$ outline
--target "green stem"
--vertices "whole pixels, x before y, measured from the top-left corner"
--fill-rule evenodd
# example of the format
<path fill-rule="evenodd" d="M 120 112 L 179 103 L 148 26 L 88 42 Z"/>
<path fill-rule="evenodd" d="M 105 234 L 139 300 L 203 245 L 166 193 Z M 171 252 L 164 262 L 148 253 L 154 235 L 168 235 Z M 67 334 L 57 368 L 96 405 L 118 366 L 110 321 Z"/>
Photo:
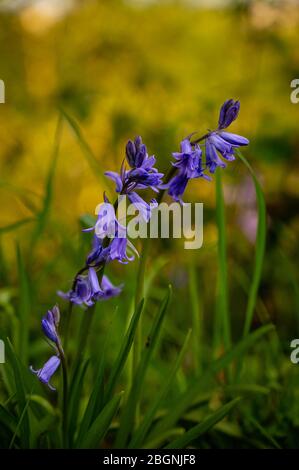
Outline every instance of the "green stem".
<path fill-rule="evenodd" d="M 95 307 L 95 303 L 94 305 L 87 309 L 83 314 L 83 316 L 81 324 L 78 344 L 76 357 L 74 362 L 75 366 L 81 359 L 85 350 L 89 333 L 94 315 Z"/>
<path fill-rule="evenodd" d="M 67 344 L 69 336 L 70 320 L 72 315 L 73 303 L 71 302 L 69 302 L 65 317 L 63 328 L 63 334 L 64 332 L 63 338 L 63 342 L 65 351 L 67 351 Z"/>
<path fill-rule="evenodd" d="M 144 239 L 137 273 L 137 277 L 135 299 L 135 311 L 145 294 L 144 282 L 147 258 L 149 253 L 150 241 L 149 237 Z M 133 358 L 132 371 L 133 375 L 132 380 L 136 374 L 140 361 L 142 349 L 143 336 L 142 333 L 142 318 L 140 318 L 138 323 L 133 345 Z M 165 183 L 168 183 L 175 174 L 177 170 L 177 167 L 172 166 L 166 175 L 165 179 Z M 135 423 L 136 427 L 139 426 L 140 416 L 140 412 L 139 403 L 136 403 L 136 408 Z M 158 205 L 162 200 L 166 191 L 164 189 L 159 192 L 157 199 Z"/>
<path fill-rule="evenodd" d="M 231 335 L 228 300 L 228 284 L 227 279 L 228 275 L 227 268 L 227 256 L 226 249 L 227 243 L 225 225 L 225 216 L 224 199 L 222 185 L 221 175 L 220 171 L 216 171 L 216 215 L 218 231 L 218 259 L 219 263 L 218 280 L 218 307 L 219 311 L 218 320 L 221 321 L 221 326 L 223 333 L 223 343 L 226 351 L 230 349 L 231 345 Z"/>
<path fill-rule="evenodd" d="M 144 297 L 144 281 L 146 265 L 147 257 L 149 249 L 149 238 L 144 238 L 143 244 L 142 251 L 138 268 L 137 277 L 136 289 L 135 294 L 135 312 L 140 302 Z M 133 363 L 132 365 L 133 373 L 132 382 L 137 372 L 140 361 L 141 356 L 143 339 L 142 328 L 142 317 L 140 317 L 138 323 L 135 335 L 133 346 Z M 136 405 L 136 412 L 135 419 L 136 427 L 139 426 L 140 416 L 139 402 Z"/>
<path fill-rule="evenodd" d="M 69 443 L 68 440 L 68 383 L 67 364 L 64 352 L 59 341 L 58 345 L 57 345 L 61 361 L 63 381 L 63 389 L 62 412 L 62 424 L 63 446 L 64 448 L 68 448 Z"/>

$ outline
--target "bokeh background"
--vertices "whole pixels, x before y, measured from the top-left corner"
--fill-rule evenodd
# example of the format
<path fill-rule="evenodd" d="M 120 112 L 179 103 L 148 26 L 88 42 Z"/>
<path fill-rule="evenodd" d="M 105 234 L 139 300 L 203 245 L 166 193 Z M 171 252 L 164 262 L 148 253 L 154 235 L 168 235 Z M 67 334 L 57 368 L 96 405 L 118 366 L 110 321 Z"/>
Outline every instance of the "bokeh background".
<path fill-rule="evenodd" d="M 39 336 L 39 320 L 44 310 L 57 301 L 56 289 L 68 289 L 73 274 L 83 262 L 88 243 L 80 231 L 84 214 L 92 214 L 104 191 L 112 187 L 103 178 L 104 171 L 118 169 L 124 156 L 126 140 L 141 134 L 151 154 L 156 154 L 159 166 L 163 171 L 168 167 L 172 152 L 177 150 L 181 139 L 195 130 L 202 133 L 216 125 L 220 106 L 227 97 L 241 100 L 241 112 L 231 131 L 249 137 L 250 144 L 245 153 L 259 179 L 265 193 L 267 208 L 267 250 L 254 327 L 270 319 L 275 323 L 286 355 L 285 368 L 293 367 L 288 360 L 290 340 L 299 336 L 298 238 L 299 234 L 299 137 L 298 128 L 299 106 L 290 102 L 291 81 L 299 76 L 299 5 L 297 1 L 219 1 L 64 0 L 17 1 L 0 1 L 0 77 L 5 83 L 6 104 L 0 104 L 0 207 L 1 277 L 0 302 L 2 327 L 14 314 L 14 306 L 18 297 L 19 281 L 16 266 L 16 242 L 22 249 L 33 288 L 37 286 L 31 311 L 32 356 L 44 347 Z M 202 181 L 191 181 L 185 200 L 204 202 L 204 247 L 197 252 L 185 253 L 181 241 L 155 243 L 152 249 L 153 262 L 159 258 L 163 265 L 151 298 L 161 298 L 164 286 L 170 282 L 174 285 L 175 307 L 167 324 L 168 342 L 174 342 L 190 324 L 189 261 L 195 262 L 199 281 L 198 289 L 204 319 L 207 342 L 212 335 L 217 268 L 216 253 L 215 184 Z M 246 168 L 238 159 L 223 172 L 227 224 L 229 279 L 233 334 L 238 337 L 242 327 L 254 252 L 256 210 L 254 189 Z M 43 202 L 57 144 L 59 148 L 51 194 L 51 202 L 38 235 L 32 238 L 32 227 Z M 137 263 L 126 266 L 111 266 L 110 272 L 115 283 L 128 280 L 122 297 L 129 304 L 134 286 Z M 78 125 L 77 134 L 64 117 L 60 138 L 55 137 L 57 122 L 62 111 Z M 113 309 L 107 304 L 101 304 L 101 311 Z M 100 335 L 105 336 L 105 329 L 102 323 Z"/>

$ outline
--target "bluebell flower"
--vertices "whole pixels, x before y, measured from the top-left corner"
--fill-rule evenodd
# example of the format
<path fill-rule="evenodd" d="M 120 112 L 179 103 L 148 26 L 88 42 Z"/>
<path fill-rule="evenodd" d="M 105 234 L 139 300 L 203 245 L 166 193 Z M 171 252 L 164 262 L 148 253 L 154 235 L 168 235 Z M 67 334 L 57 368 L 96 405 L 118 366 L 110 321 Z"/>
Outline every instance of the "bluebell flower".
<path fill-rule="evenodd" d="M 149 204 L 136 193 L 132 192 L 132 193 L 128 194 L 128 198 L 138 211 L 139 212 L 140 220 L 142 219 L 146 222 L 148 222 L 149 221 L 151 216 L 151 212 L 153 208 L 157 207 L 157 201 L 154 199 L 151 200 Z"/>
<path fill-rule="evenodd" d="M 101 282 L 101 287 L 100 291 L 97 295 L 97 300 L 107 300 L 114 297 L 118 296 L 121 293 L 123 285 L 118 286 L 114 286 L 106 275 L 104 275 Z"/>
<path fill-rule="evenodd" d="M 88 255 L 86 259 L 86 265 L 90 267 L 96 267 L 109 261 L 110 246 L 105 247 L 103 247 L 103 240 L 96 235 L 93 236 L 92 248 L 91 252 Z"/>
<path fill-rule="evenodd" d="M 141 137 L 137 137 L 134 142 L 130 141 L 127 143 L 126 150 L 126 159 L 131 169 L 126 171 L 124 163 L 122 164 L 120 173 L 111 171 L 105 172 L 105 175 L 111 179 L 116 183 L 116 192 L 123 194 L 127 194 L 134 190 L 150 188 L 157 192 L 159 191 L 159 187 L 162 181 L 164 174 L 159 172 L 154 166 L 156 162 L 156 158 L 153 156 L 148 156 L 146 147 L 142 142 Z"/>
<path fill-rule="evenodd" d="M 217 167 L 226 167 L 225 163 L 219 158 L 219 153 L 226 161 L 232 161 L 235 159 L 234 150 L 240 146 L 245 146 L 249 144 L 249 140 L 246 138 L 238 135 L 223 131 L 226 128 L 237 118 L 240 108 L 240 103 L 231 99 L 226 101 L 222 106 L 220 112 L 218 124 L 218 128 L 214 131 L 210 132 L 205 140 L 206 161 L 206 165 L 210 172 L 210 173 L 214 173 Z"/>
<path fill-rule="evenodd" d="M 98 238 L 102 239 L 113 236 L 115 233 L 115 228 L 117 221 L 114 206 L 110 202 L 104 192 L 104 202 L 98 205 L 96 209 L 97 213 L 97 220 L 94 226 L 88 228 L 83 230 L 83 232 L 89 232 L 95 230 L 97 227 L 96 233 Z M 98 245 L 95 247 L 98 253 L 100 246 Z M 101 254 L 104 255 L 104 253 Z"/>
<path fill-rule="evenodd" d="M 192 145 L 189 139 L 184 139 L 180 145 L 180 152 L 171 153 L 176 160 L 176 162 L 172 164 L 179 169 L 181 173 L 187 175 L 188 179 L 195 178 L 199 176 L 202 176 L 203 172 L 201 164 L 202 164 L 202 152 L 199 146 L 197 145 L 192 146 Z"/>
<path fill-rule="evenodd" d="M 168 194 L 176 201 L 181 201 L 189 179 L 186 174 L 182 173 L 179 173 L 173 177 L 170 181 L 168 187 Z"/>
<path fill-rule="evenodd" d="M 60 312 L 58 306 L 54 306 L 52 310 L 48 310 L 47 314 L 43 317 L 41 324 L 42 324 L 42 329 L 47 338 L 57 344 L 59 341 L 58 332 L 57 334 L 57 329 L 60 319 Z"/>
<path fill-rule="evenodd" d="M 204 170 L 202 164 L 202 151 L 198 144 L 192 144 L 188 138 L 182 141 L 180 145 L 180 152 L 175 152 L 172 154 L 176 161 L 173 165 L 178 169 L 177 173 L 169 182 L 165 187 L 168 188 L 168 194 L 176 201 L 182 202 L 182 197 L 190 179 L 202 177 L 209 180 L 210 178 L 204 174 Z"/>
<path fill-rule="evenodd" d="M 232 99 L 230 99 L 225 101 L 220 110 L 219 118 L 218 123 L 218 129 L 224 129 L 228 127 L 238 116 L 240 108 L 240 103 L 239 101 L 235 101 Z"/>
<path fill-rule="evenodd" d="M 60 364 L 60 359 L 58 356 L 54 355 L 47 361 L 41 369 L 35 370 L 31 365 L 30 368 L 31 372 L 32 372 L 37 375 L 38 379 L 43 383 L 48 385 L 48 386 L 51 390 L 55 390 L 55 389 L 50 383 L 51 378 L 56 371 Z"/>
<path fill-rule="evenodd" d="M 95 300 L 96 295 L 100 292 L 100 288 L 96 272 L 94 268 L 90 267 L 88 270 L 88 275 L 79 275 L 77 278 L 73 289 L 65 293 L 58 290 L 58 295 L 63 298 L 77 305 L 81 305 L 84 304 L 89 307 L 93 305 Z"/>
<path fill-rule="evenodd" d="M 155 157 L 148 157 L 146 146 L 142 143 L 142 139 L 139 135 L 134 141 L 129 140 L 126 146 L 126 156 L 128 164 L 132 168 L 137 168 L 144 167 L 148 168 L 153 166 L 155 162 Z"/>
<path fill-rule="evenodd" d="M 135 258 L 135 254 L 139 256 L 138 252 L 134 246 L 127 237 L 126 228 L 125 231 L 119 229 L 115 237 L 110 244 L 110 252 L 109 256 L 111 260 L 118 260 L 121 264 L 126 264 L 130 261 L 133 261 Z"/>
<path fill-rule="evenodd" d="M 154 166 L 156 162 L 155 156 L 148 156 L 146 147 L 142 142 L 141 137 L 137 137 L 134 141 L 129 141 L 126 146 L 126 159 L 131 169 L 126 171 L 124 163 L 122 164 L 120 173 L 109 171 L 104 174 L 116 183 L 116 192 L 120 194 L 125 194 L 136 207 L 140 206 L 142 198 L 138 194 L 133 191 L 137 190 L 141 190 L 149 188 L 156 192 L 159 192 L 164 174 L 159 172 Z M 146 209 L 141 212 L 145 217 L 145 220 L 148 222 L 151 212 Z M 143 209 L 147 203 L 144 200 Z"/>
<path fill-rule="evenodd" d="M 100 286 L 97 274 L 94 268 L 89 268 L 88 275 L 82 275 L 78 276 L 73 289 L 65 293 L 58 290 L 58 295 L 63 298 L 77 305 L 85 305 L 88 307 L 92 306 L 96 301 L 101 300 L 105 300 L 112 297 L 117 296 L 121 291 L 121 286 L 117 287 L 113 286 L 107 277 L 108 276 L 103 276 Z"/>

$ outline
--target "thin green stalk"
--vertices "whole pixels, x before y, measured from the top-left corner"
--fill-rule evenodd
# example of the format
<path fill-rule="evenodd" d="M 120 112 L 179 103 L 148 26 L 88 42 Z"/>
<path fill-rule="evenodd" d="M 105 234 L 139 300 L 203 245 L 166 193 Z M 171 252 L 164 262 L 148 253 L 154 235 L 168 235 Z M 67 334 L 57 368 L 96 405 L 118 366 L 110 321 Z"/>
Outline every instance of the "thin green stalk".
<path fill-rule="evenodd" d="M 142 251 L 138 268 L 137 277 L 137 282 L 135 296 L 135 312 L 143 297 L 144 299 L 144 282 L 145 272 L 147 257 L 149 249 L 149 238 L 145 238 L 143 244 Z M 142 350 L 142 343 L 143 339 L 142 330 L 142 316 L 139 320 L 136 331 L 133 346 L 133 352 L 132 375 L 132 381 L 133 381 L 138 369 L 139 364 Z M 136 426 L 139 426 L 140 417 L 140 413 L 139 402 L 136 405 L 136 411 L 135 422 Z"/>
<path fill-rule="evenodd" d="M 266 205 L 262 189 L 257 178 L 256 177 L 252 168 L 246 159 L 241 153 L 240 151 L 237 151 L 238 156 L 248 169 L 254 182 L 256 195 L 258 218 L 258 222 L 256 235 L 254 267 L 252 280 L 250 288 L 245 317 L 245 321 L 243 333 L 244 337 L 249 334 L 255 309 L 257 300 L 258 291 L 262 274 L 265 251 L 266 239 Z"/>
<path fill-rule="evenodd" d="M 68 305 L 68 306 L 65 317 L 63 329 L 63 334 L 64 332 L 63 339 L 64 348 L 67 352 L 67 344 L 69 336 L 70 321 L 72 314 L 73 307 L 73 303 L 70 301 Z"/>
<path fill-rule="evenodd" d="M 200 303 L 198 288 L 199 290 L 195 267 L 190 261 L 189 268 L 189 272 L 190 282 L 189 282 L 191 302 L 192 324 L 193 332 L 192 336 L 193 342 L 193 346 L 194 366 L 197 376 L 201 372 L 202 368 L 202 352 L 201 348 L 202 342 L 202 327 L 203 323 L 202 314 L 202 307 Z"/>
<path fill-rule="evenodd" d="M 86 345 L 89 333 L 92 323 L 94 315 L 95 309 L 95 304 L 89 308 L 84 312 L 80 328 L 79 340 L 78 342 L 76 358 L 74 362 L 75 366 L 78 363 L 83 355 Z"/>
<path fill-rule="evenodd" d="M 62 370 L 63 384 L 63 388 L 62 411 L 62 425 L 63 445 L 64 448 L 68 448 L 68 383 L 67 364 L 64 352 L 59 341 L 57 345 L 61 361 Z"/>
<path fill-rule="evenodd" d="M 135 310 L 136 310 L 141 300 L 141 299 L 145 297 L 145 272 L 147 259 L 150 245 L 149 241 L 150 241 L 149 237 L 144 239 L 137 273 L 137 277 L 135 299 Z M 134 340 L 133 349 L 132 374 L 132 379 L 133 381 L 137 371 L 140 360 L 142 349 L 142 318 L 140 318 L 138 324 L 137 329 Z M 177 168 L 172 166 L 167 174 L 165 179 L 165 183 L 169 182 L 169 181 L 176 172 Z M 136 411 L 135 422 L 136 426 L 139 426 L 139 405 L 137 402 L 136 407 Z M 163 198 L 166 190 L 161 190 L 158 195 L 157 200 L 158 205 Z"/>
<path fill-rule="evenodd" d="M 221 171 L 220 173 L 219 168 L 216 172 L 216 215 L 218 231 L 218 263 L 219 267 L 218 276 L 218 301 L 217 306 L 219 314 L 218 318 L 221 322 L 221 326 L 223 334 L 223 344 L 226 351 L 230 349 L 231 345 L 231 328 L 229 314 L 228 291 L 228 284 L 227 279 L 228 275 L 227 266 L 227 256 L 226 249 L 227 243 L 225 225 L 225 215 L 224 198 L 222 186 Z"/>

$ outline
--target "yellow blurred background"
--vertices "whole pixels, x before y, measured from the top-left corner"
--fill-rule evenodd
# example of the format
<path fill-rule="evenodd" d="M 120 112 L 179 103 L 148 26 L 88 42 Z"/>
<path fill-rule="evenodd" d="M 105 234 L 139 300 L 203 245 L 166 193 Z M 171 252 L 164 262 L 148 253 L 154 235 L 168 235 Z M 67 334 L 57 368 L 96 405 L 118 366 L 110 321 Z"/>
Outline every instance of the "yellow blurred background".
<path fill-rule="evenodd" d="M 101 172 L 118 168 L 123 158 L 126 140 L 140 134 L 151 153 L 155 154 L 162 170 L 168 166 L 172 151 L 176 151 L 182 137 L 194 131 L 204 132 L 216 125 L 220 105 L 227 98 L 241 99 L 240 119 L 232 126 L 231 131 L 247 136 L 251 142 L 246 154 L 261 179 L 268 201 L 274 208 L 274 218 L 277 204 L 282 212 L 289 199 L 296 205 L 299 195 L 298 143 L 298 106 L 290 102 L 290 82 L 299 75 L 299 2 L 289 1 L 211 2 L 189 1 L 124 1 L 119 0 L 85 1 L 42 0 L 37 1 L 0 1 L 0 77 L 5 83 L 5 104 L 0 104 L 0 184 L 1 228 L 32 216 L 32 208 L 40 206 L 52 157 L 59 109 L 63 109 L 76 121 L 98 162 Z M 105 183 L 91 168 L 78 139 L 68 125 L 64 122 L 55 177 L 54 215 L 70 236 L 76 234 L 78 217 L 85 213 L 93 213 L 95 206 L 101 201 Z M 214 186 L 203 181 L 190 183 L 187 200 L 200 200 L 213 206 Z M 244 174 L 241 164 L 232 164 L 224 176 L 227 184 L 241 183 Z M 4 235 L 4 244 L 10 252 L 12 237 L 10 232 Z M 293 213 L 290 222 L 296 231 L 299 224 L 297 215 Z M 214 238 L 213 228 L 206 225 L 206 236 Z"/>

